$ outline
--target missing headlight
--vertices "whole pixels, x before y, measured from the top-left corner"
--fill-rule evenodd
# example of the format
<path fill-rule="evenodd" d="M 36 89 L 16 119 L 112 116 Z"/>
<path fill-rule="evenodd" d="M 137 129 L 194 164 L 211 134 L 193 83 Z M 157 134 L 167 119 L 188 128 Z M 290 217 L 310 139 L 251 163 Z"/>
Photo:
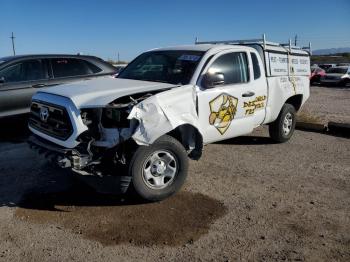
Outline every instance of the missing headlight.
<path fill-rule="evenodd" d="M 122 109 L 116 108 L 104 108 L 102 114 L 101 122 L 103 127 L 108 128 L 126 128 L 130 127 L 130 122 L 127 118 L 129 114 L 128 110 L 125 108 L 120 108 Z"/>

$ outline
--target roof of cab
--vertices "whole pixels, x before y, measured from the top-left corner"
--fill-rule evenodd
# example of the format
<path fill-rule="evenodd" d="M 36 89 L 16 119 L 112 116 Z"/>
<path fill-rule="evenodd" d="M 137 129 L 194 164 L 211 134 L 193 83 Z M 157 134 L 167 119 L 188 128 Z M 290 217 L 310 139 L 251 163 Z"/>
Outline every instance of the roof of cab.
<path fill-rule="evenodd" d="M 217 44 L 200 44 L 196 45 L 191 45 L 173 46 L 161 48 L 158 48 L 150 50 L 151 51 L 174 51 L 178 50 L 195 51 L 201 51 L 205 52 L 209 50 L 221 50 L 229 48 L 233 48 L 233 49 L 237 48 L 241 48 L 242 46 L 229 45 Z"/>

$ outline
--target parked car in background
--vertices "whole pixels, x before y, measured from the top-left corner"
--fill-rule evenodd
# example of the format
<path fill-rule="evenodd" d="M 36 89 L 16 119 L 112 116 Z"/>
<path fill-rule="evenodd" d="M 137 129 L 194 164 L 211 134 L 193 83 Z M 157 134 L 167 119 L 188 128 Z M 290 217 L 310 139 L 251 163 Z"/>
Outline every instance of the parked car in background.
<path fill-rule="evenodd" d="M 326 73 L 325 70 L 317 66 L 313 66 L 311 67 L 310 84 L 317 83 L 319 83 L 321 78 L 321 77 L 325 76 Z"/>
<path fill-rule="evenodd" d="M 331 85 L 346 86 L 350 85 L 350 67 L 346 66 L 340 66 L 336 67 L 333 67 L 328 69 L 325 76 L 321 77 L 321 84 L 327 85 Z"/>
<path fill-rule="evenodd" d="M 329 69 L 329 68 L 337 66 L 336 64 L 320 64 L 319 67 L 325 70 Z"/>
<path fill-rule="evenodd" d="M 29 113 L 31 97 L 39 90 L 45 89 L 46 87 L 75 81 L 88 78 L 115 74 L 116 70 L 112 65 L 97 57 L 92 56 L 70 55 L 23 55 L 0 58 L 0 118 L 5 117 Z"/>

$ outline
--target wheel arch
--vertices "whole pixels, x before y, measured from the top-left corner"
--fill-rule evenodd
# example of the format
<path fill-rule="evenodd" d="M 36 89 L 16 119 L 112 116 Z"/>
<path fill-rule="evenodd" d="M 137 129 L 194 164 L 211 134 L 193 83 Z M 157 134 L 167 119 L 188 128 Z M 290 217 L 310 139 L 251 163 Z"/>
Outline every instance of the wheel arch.
<path fill-rule="evenodd" d="M 285 102 L 286 105 L 286 103 L 288 104 L 292 104 L 290 105 L 294 106 L 295 110 L 298 111 L 301 107 L 303 99 L 303 95 L 302 94 L 299 94 L 292 96 L 288 98 Z"/>
<path fill-rule="evenodd" d="M 167 133 L 167 135 L 169 135 L 173 137 L 179 141 L 184 147 L 188 153 L 189 158 L 193 159 L 194 160 L 199 160 L 202 154 L 203 146 L 203 138 L 200 132 L 197 128 L 190 124 L 184 124 L 177 127 L 173 130 Z"/>

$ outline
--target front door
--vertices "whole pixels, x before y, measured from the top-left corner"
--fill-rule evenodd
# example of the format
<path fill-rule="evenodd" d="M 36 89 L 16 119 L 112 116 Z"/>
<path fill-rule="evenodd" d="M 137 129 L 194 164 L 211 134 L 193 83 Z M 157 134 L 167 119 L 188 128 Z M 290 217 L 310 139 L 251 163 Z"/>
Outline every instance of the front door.
<path fill-rule="evenodd" d="M 198 112 L 201 130 L 205 143 L 210 143 L 215 141 L 222 140 L 250 133 L 255 127 L 263 122 L 265 114 L 265 106 L 267 95 L 266 83 L 263 77 L 255 78 L 252 63 L 251 53 L 238 50 L 234 52 L 230 51 L 224 51 L 216 54 L 204 70 L 202 76 L 206 74 L 223 74 L 224 78 L 224 82 L 207 89 L 201 84 L 203 77 L 200 77 L 199 85 L 197 93 L 198 101 Z M 260 58 L 257 62 L 261 64 Z"/>
<path fill-rule="evenodd" d="M 41 59 L 33 59 L 31 60 L 27 60 L 15 63 L 6 67 L 0 71 L 0 78 L 2 78 L 4 83 L 0 84 L 0 117 L 26 113 L 29 112 L 29 109 L 31 101 L 31 97 L 42 87 L 46 85 L 48 76 L 46 67 Z"/>

